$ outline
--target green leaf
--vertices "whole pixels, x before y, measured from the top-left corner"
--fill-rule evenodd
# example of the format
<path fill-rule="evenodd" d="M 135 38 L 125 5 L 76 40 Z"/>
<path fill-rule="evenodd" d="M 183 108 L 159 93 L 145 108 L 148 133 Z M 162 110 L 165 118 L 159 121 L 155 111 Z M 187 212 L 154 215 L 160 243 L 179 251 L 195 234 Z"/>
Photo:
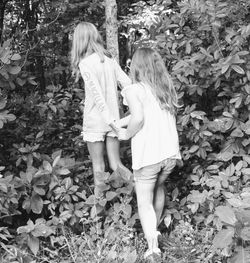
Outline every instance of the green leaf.
<path fill-rule="evenodd" d="M 226 151 L 225 152 L 219 153 L 217 156 L 218 159 L 226 162 L 232 159 L 234 155 L 232 152 Z"/>
<path fill-rule="evenodd" d="M 5 192 L 3 193 L 7 193 L 8 192 L 8 188 L 7 184 L 3 183 L 0 182 L 0 191 Z"/>
<path fill-rule="evenodd" d="M 190 114 L 192 118 L 196 118 L 202 120 L 203 118 L 204 115 L 205 117 L 206 113 L 202 111 L 194 111 Z"/>
<path fill-rule="evenodd" d="M 35 226 L 32 220 L 29 219 L 26 226 L 22 226 L 17 229 L 17 233 L 19 234 L 26 233 L 31 233 L 35 228 Z"/>
<path fill-rule="evenodd" d="M 40 136 L 41 138 L 44 133 L 44 130 L 40 131 L 36 136 L 36 139 L 40 138 Z"/>
<path fill-rule="evenodd" d="M 108 191 L 106 194 L 106 198 L 108 202 L 109 201 L 113 199 L 117 196 L 117 193 L 112 191 Z"/>
<path fill-rule="evenodd" d="M 235 69 L 233 70 L 240 74 L 245 74 L 245 72 L 240 66 L 236 65 L 232 65 L 232 67 L 231 65 L 232 69 Z"/>
<path fill-rule="evenodd" d="M 173 201 L 175 201 L 179 194 L 179 191 L 177 187 L 172 191 L 172 197 Z"/>
<path fill-rule="evenodd" d="M 199 148 L 199 146 L 197 145 L 193 145 L 189 150 L 190 153 L 192 153 L 196 152 Z"/>
<path fill-rule="evenodd" d="M 83 213 L 83 212 L 79 210 L 75 210 L 74 213 L 77 217 L 82 218 L 84 214 Z"/>
<path fill-rule="evenodd" d="M 221 74 L 222 74 L 226 73 L 227 69 L 228 71 L 229 65 L 230 64 L 228 64 L 224 65 L 221 69 Z"/>
<path fill-rule="evenodd" d="M 135 248 L 133 251 L 128 254 L 127 255 L 124 261 L 124 263 L 135 263 L 137 260 L 137 253 Z"/>
<path fill-rule="evenodd" d="M 36 214 L 40 214 L 42 212 L 43 206 L 43 201 L 41 197 L 37 194 L 33 194 L 33 196 L 32 196 L 30 201 L 31 203 L 31 210 Z"/>
<path fill-rule="evenodd" d="M 164 222 L 167 228 L 170 226 L 171 220 L 171 214 L 167 214 L 165 218 L 164 217 Z"/>
<path fill-rule="evenodd" d="M 241 171 L 243 175 L 245 175 L 249 176 L 250 174 L 250 168 L 243 168 Z"/>
<path fill-rule="evenodd" d="M 13 75 L 14 75 L 18 74 L 21 70 L 21 67 L 19 66 L 12 66 L 14 67 L 9 67 L 8 70 L 9 73 Z"/>
<path fill-rule="evenodd" d="M 234 229 L 230 227 L 231 228 L 225 229 L 223 229 L 216 234 L 213 240 L 213 246 L 217 249 L 223 249 L 228 247 L 232 243 L 234 234 Z"/>
<path fill-rule="evenodd" d="M 111 262 L 117 258 L 116 245 L 117 244 L 114 244 L 108 253 L 107 258 L 107 260 L 111 260 L 109 261 Z M 109 239 L 109 234 L 107 238 Z"/>
<path fill-rule="evenodd" d="M 59 156 L 56 157 L 53 162 L 52 167 L 55 167 L 61 158 L 60 154 Z"/>
<path fill-rule="evenodd" d="M 241 200 L 237 198 L 231 198 L 227 200 L 230 205 L 236 208 L 242 207 L 243 204 L 241 203 L 243 203 L 242 200 Z"/>
<path fill-rule="evenodd" d="M 235 214 L 232 208 L 228 206 L 217 206 L 215 210 L 215 214 L 219 217 L 221 221 L 230 225 L 235 225 L 235 224 L 237 221 Z"/>
<path fill-rule="evenodd" d="M 244 135 L 244 134 L 240 128 L 237 128 L 234 130 L 233 131 L 231 134 L 232 137 L 243 137 Z"/>
<path fill-rule="evenodd" d="M 26 82 L 26 79 L 16 78 L 16 82 L 19 86 L 23 86 Z"/>
<path fill-rule="evenodd" d="M 125 214 L 127 219 L 131 218 L 132 210 L 132 206 L 130 204 L 126 204 L 124 210 L 123 211 Z"/>
<path fill-rule="evenodd" d="M 98 205 L 96 205 L 91 208 L 90 215 L 92 219 L 96 218 L 97 215 L 102 211 L 103 211 L 104 208 Z"/>
<path fill-rule="evenodd" d="M 45 190 L 43 188 L 39 187 L 38 188 L 35 184 L 33 187 L 34 192 L 35 192 L 41 196 L 45 195 Z"/>
<path fill-rule="evenodd" d="M 62 150 L 59 150 L 52 153 L 52 159 L 55 160 L 56 158 L 56 157 L 60 156 L 61 158 Z"/>
<path fill-rule="evenodd" d="M 97 203 L 97 201 L 95 195 L 90 195 L 86 201 L 86 204 L 91 205 L 93 205 Z"/>
<path fill-rule="evenodd" d="M 68 169 L 64 168 L 60 169 L 58 169 L 57 172 L 57 174 L 62 175 L 66 175 L 70 174 L 70 171 Z"/>
<path fill-rule="evenodd" d="M 66 177 L 62 182 L 62 184 L 66 185 L 65 186 L 65 190 L 66 188 L 67 190 L 73 185 L 72 180 L 70 177 Z"/>
<path fill-rule="evenodd" d="M 20 54 L 14 54 L 13 56 L 12 54 L 11 60 L 16 61 L 16 60 L 20 60 L 21 58 Z"/>
<path fill-rule="evenodd" d="M 53 169 L 52 168 L 51 164 L 47 161 L 43 161 L 43 168 L 47 171 L 51 173 Z"/>
<path fill-rule="evenodd" d="M 38 238 L 31 235 L 29 235 L 28 241 L 28 245 L 34 255 L 36 256 L 39 249 L 39 240 Z"/>
<path fill-rule="evenodd" d="M 53 232 L 54 233 L 53 229 L 51 227 L 47 226 L 43 223 L 37 224 L 36 222 L 35 228 L 32 232 L 32 235 L 35 237 L 46 237 L 50 236 Z"/>
<path fill-rule="evenodd" d="M 7 100 L 5 99 L 1 99 L 0 102 L 0 110 L 4 109 L 7 103 Z"/>

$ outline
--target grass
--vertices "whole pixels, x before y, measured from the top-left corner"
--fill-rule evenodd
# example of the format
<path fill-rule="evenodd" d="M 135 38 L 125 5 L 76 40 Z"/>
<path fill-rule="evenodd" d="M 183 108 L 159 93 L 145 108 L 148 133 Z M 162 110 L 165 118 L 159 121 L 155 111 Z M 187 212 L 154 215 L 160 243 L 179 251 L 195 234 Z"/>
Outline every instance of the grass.
<path fill-rule="evenodd" d="M 17 246 L 15 243 L 2 246 L 2 251 L 0 259 L 0 263 L 84 263 L 144 263 L 143 256 L 146 250 L 146 244 L 142 234 L 137 234 L 135 230 L 123 224 L 123 230 L 120 226 L 114 231 L 112 235 L 105 234 L 109 229 L 97 235 L 90 230 L 79 234 L 74 233 L 68 228 L 64 226 L 56 236 L 52 236 L 48 239 L 41 241 L 39 251 L 36 256 L 33 256 L 25 244 Z M 212 233 L 211 229 L 196 229 L 190 224 L 186 222 L 180 222 L 170 234 L 163 234 L 161 240 L 161 246 L 163 253 L 163 263 L 220 263 L 225 262 L 219 255 L 210 251 L 212 243 Z"/>

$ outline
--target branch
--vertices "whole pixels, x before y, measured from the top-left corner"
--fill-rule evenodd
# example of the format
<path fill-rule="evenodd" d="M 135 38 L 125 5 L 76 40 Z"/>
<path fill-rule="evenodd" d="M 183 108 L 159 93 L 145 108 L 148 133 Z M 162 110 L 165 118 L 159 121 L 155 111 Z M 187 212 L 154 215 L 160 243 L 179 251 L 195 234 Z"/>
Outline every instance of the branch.
<path fill-rule="evenodd" d="M 62 11 L 59 11 L 55 19 L 48 23 L 42 26 L 44 28 L 49 26 L 55 22 L 56 22 L 59 17 L 62 13 Z M 31 32 L 36 30 L 38 28 L 36 27 L 32 29 L 28 29 L 27 32 Z M 61 10 L 61 7 L 60 8 Z"/>
<path fill-rule="evenodd" d="M 5 218 L 10 217 L 17 215 L 20 215 L 20 213 L 13 213 L 15 214 L 7 215 L 0 217 L 0 221 L 1 220 Z"/>

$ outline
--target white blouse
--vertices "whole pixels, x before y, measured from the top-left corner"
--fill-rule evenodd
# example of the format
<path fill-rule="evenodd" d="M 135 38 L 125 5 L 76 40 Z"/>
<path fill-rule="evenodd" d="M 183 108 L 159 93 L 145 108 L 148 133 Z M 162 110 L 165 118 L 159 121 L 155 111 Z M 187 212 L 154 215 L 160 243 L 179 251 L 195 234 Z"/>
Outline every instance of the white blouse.
<path fill-rule="evenodd" d="M 141 83 L 130 85 L 123 89 L 121 93 L 124 99 L 124 104 L 128 105 L 126 101 L 126 93 L 128 90 L 138 96 L 143 106 L 144 122 L 142 129 L 132 138 L 131 146 L 132 154 L 132 168 L 136 170 L 149 165 L 156 164 L 168 158 L 172 158 L 181 159 L 179 148 L 179 143 L 176 125 L 176 120 L 173 114 L 166 110 L 161 108 L 159 102 L 153 94 L 149 86 Z"/>

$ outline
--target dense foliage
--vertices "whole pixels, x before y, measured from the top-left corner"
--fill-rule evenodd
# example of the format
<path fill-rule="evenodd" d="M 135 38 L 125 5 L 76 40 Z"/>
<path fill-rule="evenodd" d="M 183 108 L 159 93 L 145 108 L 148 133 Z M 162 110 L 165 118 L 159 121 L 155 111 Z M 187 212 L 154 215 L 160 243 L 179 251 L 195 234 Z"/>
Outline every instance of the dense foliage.
<path fill-rule="evenodd" d="M 145 246 L 141 236 L 132 182 L 126 182 L 124 171 L 119 170 L 110 175 L 105 173 L 107 181 L 103 189 L 105 193 L 105 200 L 95 200 L 93 193 L 93 182 L 91 166 L 86 148 L 80 137 L 84 94 L 81 82 L 76 83 L 72 80 L 69 65 L 70 33 L 74 24 L 83 19 L 97 23 L 102 33 L 104 17 L 103 3 L 99 1 L 49 1 L 5 1 L 5 14 L 0 57 L 0 262 L 55 262 L 59 258 L 64 262 L 140 262 Z M 164 238 L 163 247 L 165 262 L 220 262 L 243 263 L 250 259 L 250 138 L 250 121 L 249 117 L 250 103 L 250 5 L 248 0 L 210 0 L 152 1 L 117 1 L 120 24 L 120 49 L 121 63 L 125 63 L 135 48 L 144 45 L 153 46 L 159 50 L 173 78 L 179 94 L 181 106 L 177 118 L 183 164 L 178 165 L 166 184 L 168 193 L 164 221 L 161 226 Z M 130 150 L 128 144 L 122 144 L 121 151 L 124 163 L 130 168 Z"/>

